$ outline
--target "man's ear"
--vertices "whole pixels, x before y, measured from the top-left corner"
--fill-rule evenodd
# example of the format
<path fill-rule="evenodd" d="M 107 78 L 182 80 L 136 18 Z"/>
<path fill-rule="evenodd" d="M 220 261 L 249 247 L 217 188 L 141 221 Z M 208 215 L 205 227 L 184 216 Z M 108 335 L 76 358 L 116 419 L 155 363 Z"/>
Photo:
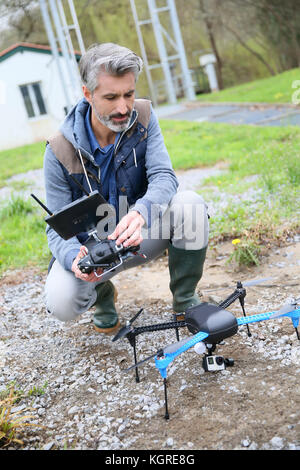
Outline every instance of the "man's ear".
<path fill-rule="evenodd" d="M 83 94 L 84 96 L 89 103 L 90 104 L 92 104 L 92 95 L 89 89 L 84 85 L 82 86 Z"/>

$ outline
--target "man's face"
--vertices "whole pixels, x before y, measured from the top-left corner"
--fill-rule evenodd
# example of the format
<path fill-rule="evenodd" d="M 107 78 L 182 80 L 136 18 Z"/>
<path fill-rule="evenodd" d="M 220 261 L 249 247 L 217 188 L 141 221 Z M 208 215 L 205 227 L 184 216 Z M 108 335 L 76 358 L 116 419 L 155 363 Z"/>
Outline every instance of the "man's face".
<path fill-rule="evenodd" d="M 110 75 L 105 72 L 101 72 L 99 76 L 98 86 L 92 94 L 84 85 L 83 89 L 84 95 L 92 107 L 92 122 L 93 120 L 93 116 L 103 125 L 115 132 L 121 132 L 128 127 L 131 117 L 134 104 L 135 94 L 135 79 L 134 74 L 130 72 L 118 77 Z"/>

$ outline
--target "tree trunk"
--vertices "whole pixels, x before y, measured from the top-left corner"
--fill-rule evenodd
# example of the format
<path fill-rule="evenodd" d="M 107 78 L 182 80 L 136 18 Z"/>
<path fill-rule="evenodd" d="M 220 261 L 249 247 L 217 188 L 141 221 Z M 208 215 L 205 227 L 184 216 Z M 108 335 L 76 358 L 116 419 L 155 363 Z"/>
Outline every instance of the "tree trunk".
<path fill-rule="evenodd" d="M 211 46 L 214 54 L 216 58 L 216 69 L 219 88 L 219 89 L 223 89 L 224 88 L 223 84 L 222 67 L 222 61 L 218 51 L 213 29 L 213 25 L 208 13 L 207 13 L 203 0 L 199 0 L 200 10 L 202 14 L 202 17 L 206 27 Z"/>

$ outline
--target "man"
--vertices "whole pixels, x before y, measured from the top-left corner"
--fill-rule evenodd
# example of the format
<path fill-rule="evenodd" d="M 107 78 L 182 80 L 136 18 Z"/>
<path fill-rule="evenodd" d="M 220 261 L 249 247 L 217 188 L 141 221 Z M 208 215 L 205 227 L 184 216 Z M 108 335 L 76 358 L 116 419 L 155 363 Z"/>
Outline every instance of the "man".
<path fill-rule="evenodd" d="M 111 43 L 91 46 L 80 60 L 80 71 L 84 98 L 69 112 L 57 135 L 50 139 L 45 152 L 44 165 L 47 205 L 53 212 L 84 195 L 72 177 L 76 178 L 88 192 L 97 189 L 116 211 L 116 223 L 107 237 L 126 246 L 140 245 L 144 258 L 138 256 L 125 262 L 121 269 L 128 269 L 153 259 L 168 248 L 170 277 L 170 288 L 173 295 L 173 307 L 175 312 L 183 312 L 186 308 L 200 302 L 194 291 L 202 274 L 208 240 L 208 222 L 204 200 L 193 191 L 177 192 L 178 183 L 171 164 L 156 117 L 149 100 L 135 100 L 135 85 L 142 68 L 142 60 L 127 48 Z M 97 331 L 107 333 L 115 331 L 120 325 L 115 306 L 116 291 L 110 279 L 119 272 L 121 268 L 109 273 L 104 273 L 100 270 L 87 274 L 82 273 L 78 267 L 78 262 L 86 253 L 92 241 L 87 239 L 87 234 L 82 234 L 65 241 L 51 228 L 47 227 L 48 244 L 55 260 L 50 270 L 46 283 L 46 302 L 48 311 L 63 321 L 72 320 L 95 304 L 94 325 Z M 125 214 L 119 216 L 121 205 L 124 213 L 124 197 L 127 203 Z"/>

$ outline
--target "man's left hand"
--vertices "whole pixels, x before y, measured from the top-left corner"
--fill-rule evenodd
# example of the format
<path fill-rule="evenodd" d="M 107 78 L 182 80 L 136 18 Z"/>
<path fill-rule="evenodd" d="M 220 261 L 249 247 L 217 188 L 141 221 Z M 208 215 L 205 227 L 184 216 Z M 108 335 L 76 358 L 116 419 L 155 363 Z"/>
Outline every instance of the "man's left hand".
<path fill-rule="evenodd" d="M 117 245 L 124 244 L 122 245 L 126 247 L 131 246 L 137 246 L 142 242 L 143 238 L 141 232 L 142 226 L 146 223 L 143 217 L 138 211 L 130 211 L 127 215 L 123 217 L 117 226 L 112 234 L 108 236 L 108 239 L 115 240 Z"/>

